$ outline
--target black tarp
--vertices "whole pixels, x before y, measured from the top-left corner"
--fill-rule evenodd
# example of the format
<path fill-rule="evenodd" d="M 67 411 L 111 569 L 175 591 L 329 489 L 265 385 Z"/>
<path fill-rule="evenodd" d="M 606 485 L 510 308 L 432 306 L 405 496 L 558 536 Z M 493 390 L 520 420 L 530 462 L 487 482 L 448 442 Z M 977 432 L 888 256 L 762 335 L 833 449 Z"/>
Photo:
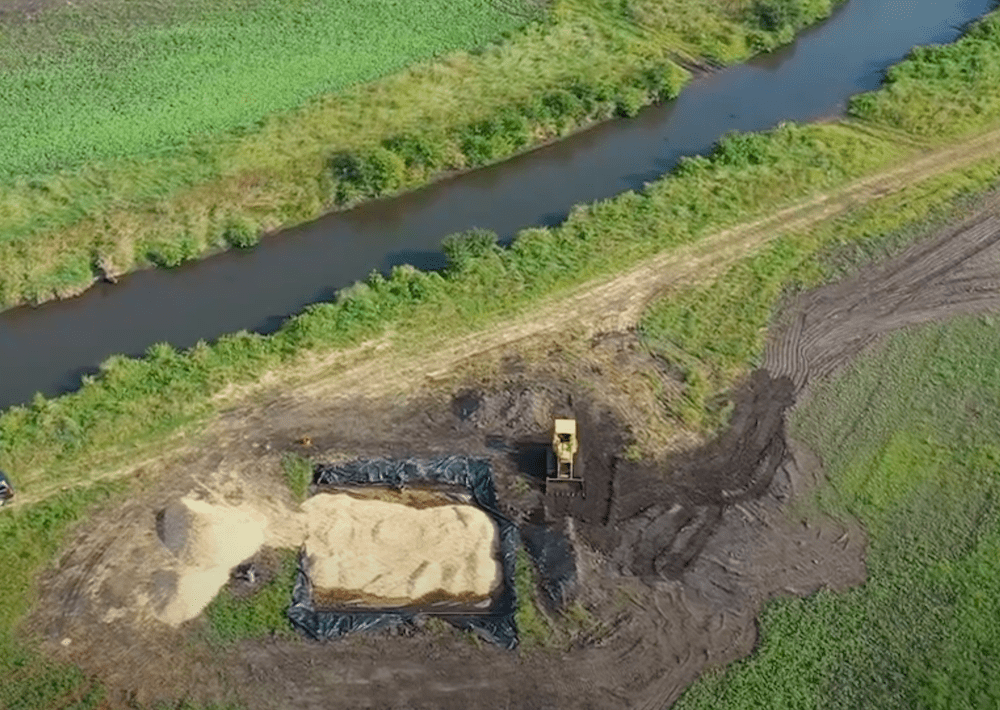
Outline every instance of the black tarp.
<path fill-rule="evenodd" d="M 471 493 L 475 503 L 494 519 L 499 529 L 499 553 L 503 574 L 502 586 L 487 612 L 474 614 L 440 614 L 441 618 L 460 628 L 472 631 L 492 642 L 509 649 L 516 647 L 518 640 L 515 622 L 516 596 L 514 585 L 515 556 L 520 541 L 517 527 L 499 512 L 490 464 L 487 459 L 452 456 L 433 460 L 361 460 L 335 465 L 316 465 L 312 482 L 315 491 L 325 486 L 356 486 L 377 485 L 400 489 L 409 486 L 443 485 L 460 487 Z M 288 615 L 293 627 L 314 640 L 333 639 L 354 631 L 383 629 L 413 623 L 422 610 L 403 609 L 362 611 L 341 611 L 317 609 L 313 597 L 307 559 L 304 554 L 300 556 L 300 565 Z"/>

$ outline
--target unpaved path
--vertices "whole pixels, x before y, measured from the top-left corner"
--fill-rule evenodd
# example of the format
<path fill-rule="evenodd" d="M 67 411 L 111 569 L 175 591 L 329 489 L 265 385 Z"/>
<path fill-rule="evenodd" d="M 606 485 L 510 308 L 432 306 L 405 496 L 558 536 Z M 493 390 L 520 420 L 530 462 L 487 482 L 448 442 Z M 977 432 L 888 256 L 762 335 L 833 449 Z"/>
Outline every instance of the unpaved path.
<path fill-rule="evenodd" d="M 905 326 L 927 323 L 958 315 L 1000 310 L 1000 196 L 995 196 L 975 215 L 943 231 L 933 239 L 914 245 L 898 257 L 865 270 L 853 278 L 817 289 L 799 298 L 783 319 L 786 324 L 768 344 L 764 367 L 776 376 L 788 376 L 800 390 L 810 382 L 825 377 L 858 354 L 881 335 Z"/>

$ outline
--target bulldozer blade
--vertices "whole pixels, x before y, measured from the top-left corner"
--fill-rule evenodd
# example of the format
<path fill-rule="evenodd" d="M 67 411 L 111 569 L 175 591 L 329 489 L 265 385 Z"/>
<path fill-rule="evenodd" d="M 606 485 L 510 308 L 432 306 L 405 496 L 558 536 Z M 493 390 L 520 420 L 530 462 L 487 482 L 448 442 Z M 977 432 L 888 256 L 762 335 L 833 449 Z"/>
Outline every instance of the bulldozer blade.
<path fill-rule="evenodd" d="M 559 479 L 551 478 L 546 480 L 546 495 L 562 496 L 585 497 L 584 482 L 580 479 Z"/>

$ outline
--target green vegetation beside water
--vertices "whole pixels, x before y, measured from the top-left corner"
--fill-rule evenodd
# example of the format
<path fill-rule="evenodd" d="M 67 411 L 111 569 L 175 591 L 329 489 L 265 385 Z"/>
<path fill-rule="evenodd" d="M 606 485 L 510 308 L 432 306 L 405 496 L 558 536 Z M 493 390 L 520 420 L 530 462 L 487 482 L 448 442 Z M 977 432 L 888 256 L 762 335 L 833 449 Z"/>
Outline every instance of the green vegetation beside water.
<path fill-rule="evenodd" d="M 769 0 L 752 4 L 681 0 L 555 0 L 541 19 L 512 34 L 506 43 L 490 45 L 500 34 L 538 14 L 530 0 L 496 6 L 484 0 L 443 3 L 427 0 L 416 10 L 384 16 L 388 4 L 364 1 L 350 6 L 326 0 L 277 7 L 272 0 L 250 0 L 226 12 L 208 0 L 198 0 L 205 18 L 195 23 L 198 11 L 175 12 L 148 27 L 142 13 L 124 26 L 122 18 L 83 21 L 81 31 L 66 17 L 91 18 L 90 9 L 60 9 L 42 17 L 40 29 L 6 27 L 11 85 L 0 89 L 0 99 L 16 106 L 38 106 L 0 129 L 8 176 L 0 176 L 0 307 L 72 293 L 90 284 L 96 273 L 120 273 L 141 264 L 176 265 L 212 249 L 253 244 L 262 232 L 312 219 L 328 209 L 423 184 L 442 172 L 481 165 L 613 114 L 632 115 L 645 104 L 674 96 L 689 76 L 674 59 L 733 62 L 791 39 L 795 30 L 830 14 L 832 0 Z M 374 83 L 358 84 L 395 66 L 461 46 L 481 49 L 410 67 Z M 360 67 L 350 49 L 358 42 L 376 45 L 371 64 Z M 38 32 L 48 31 L 66 48 L 32 52 Z M 358 38 L 343 39 L 352 27 Z"/>
<path fill-rule="evenodd" d="M 968 318 L 896 334 L 878 352 L 857 362 L 847 373 L 822 387 L 793 422 L 793 433 L 814 447 L 823 459 L 830 482 L 818 495 L 826 510 L 859 517 L 869 532 L 868 582 L 842 595 L 823 591 L 807 599 L 782 600 L 768 605 L 761 620 L 761 645 L 751 658 L 701 679 L 675 705 L 681 710 L 697 708 L 983 708 L 1000 706 L 1000 564 L 1000 361 L 997 357 L 997 323 L 994 317 Z"/>
<path fill-rule="evenodd" d="M 1000 29 L 1000 14 L 995 12 L 972 26 L 962 38 L 952 44 L 914 48 L 905 61 L 889 69 L 883 86 L 879 90 L 854 96 L 850 105 L 850 115 L 898 128 L 925 138 L 943 141 L 954 136 L 982 130 L 994 124 L 1000 112 Z"/>
<path fill-rule="evenodd" d="M 85 378 L 80 391 L 54 399 L 37 398 L 31 405 L 12 408 L 0 417 L 0 466 L 9 471 L 25 496 L 42 487 L 76 480 L 92 467 L 108 464 L 108 457 L 140 446 L 210 414 L 218 404 L 211 398 L 229 384 L 254 382 L 263 372 L 292 365 L 300 356 L 352 345 L 382 334 L 388 326 L 406 334 L 406 347 L 425 351 L 461 333 L 470 332 L 529 309 L 540 299 L 599 275 L 611 275 L 661 251 L 693 242 L 714 231 L 771 212 L 777 207 L 874 171 L 906 154 L 897 142 L 835 123 L 805 127 L 788 125 L 770 133 L 735 137 L 724 142 L 712 158 L 688 161 L 676 174 L 652 185 L 642 194 L 630 193 L 575 210 L 564 224 L 554 229 L 525 229 L 510 249 L 497 248 L 494 235 L 478 233 L 445 244 L 454 265 L 443 275 L 399 266 L 387 280 L 376 272 L 367 282 L 342 291 L 335 302 L 314 304 L 271 337 L 238 332 L 180 353 L 165 343 L 151 347 L 143 360 L 117 356 L 103 363 L 99 376 Z"/>

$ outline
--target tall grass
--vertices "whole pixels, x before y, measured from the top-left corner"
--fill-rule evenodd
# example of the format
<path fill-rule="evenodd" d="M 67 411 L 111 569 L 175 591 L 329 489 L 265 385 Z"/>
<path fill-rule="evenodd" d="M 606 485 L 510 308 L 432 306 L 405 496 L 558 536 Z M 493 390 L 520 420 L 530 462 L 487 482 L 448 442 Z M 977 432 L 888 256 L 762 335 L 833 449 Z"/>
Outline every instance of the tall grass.
<path fill-rule="evenodd" d="M 697 682 L 675 707 L 687 708 L 983 708 L 1000 706 L 1000 638 L 995 629 L 1000 613 L 1000 569 L 995 562 L 1000 540 L 1000 366 L 996 356 L 996 321 L 992 318 L 966 318 L 895 335 L 878 354 L 863 359 L 848 373 L 823 387 L 793 423 L 793 431 L 816 448 L 823 458 L 831 484 L 819 494 L 827 510 L 859 516 L 870 534 L 869 578 L 865 586 L 840 595 L 824 591 L 808 599 L 783 600 L 769 605 L 761 619 L 761 645 L 752 658 Z"/>
<path fill-rule="evenodd" d="M 416 187 L 444 171 L 480 165 L 615 113 L 631 115 L 644 104 L 674 95 L 688 76 L 673 59 L 731 62 L 790 38 L 793 30 L 830 12 L 830 0 L 782 0 L 801 8 L 780 29 L 764 30 L 753 5 L 651 0 L 555 0 L 545 21 L 531 23 L 502 44 L 417 65 L 371 84 L 353 84 L 289 110 L 277 109 L 316 91 L 319 74 L 336 85 L 336 70 L 316 68 L 317 42 L 323 56 L 339 50 L 318 40 L 310 23 L 332 22 L 344 9 L 334 2 L 276 9 L 273 0 L 246 0 L 247 8 L 218 12 L 202 23 L 163 22 L 147 30 L 152 58 L 177 35 L 176 60 L 152 63 L 135 54 L 136 76 L 128 62 L 91 72 L 86 56 L 125 56 L 124 49 L 100 48 L 90 34 L 77 37 L 79 65 L 64 51 L 27 56 L 51 72 L 57 57 L 70 64 L 48 79 L 56 106 L 91 100 L 68 124 L 54 107 L 51 121 L 17 124 L 24 135 L 6 148 L 21 165 L 0 186 L 0 306 L 79 292 L 101 273 L 120 273 L 142 264 L 175 265 L 212 249 L 251 244 L 264 231 L 309 220 L 330 209 L 381 194 Z M 273 32 L 298 34 L 295 23 L 311 7 L 302 39 L 287 39 L 284 54 L 271 46 L 261 67 L 249 60 L 227 73 L 225 56 L 240 57 L 239 51 L 265 52 L 250 40 L 270 34 L 257 24 L 277 12 Z M 204 100 L 201 91 L 150 84 L 156 77 L 181 76 L 190 64 L 204 86 L 227 98 L 184 120 L 170 108 Z M 501 27 L 501 14 L 481 27 L 486 0 L 447 4 L 458 14 L 470 8 L 469 20 L 458 23 L 476 45 L 494 37 L 483 27 Z M 215 65 L 184 38 L 202 31 L 222 64 Z M 104 82 L 102 92 L 72 94 L 75 66 L 82 80 Z M 131 101 L 148 106 L 148 112 L 103 115 Z M 440 34 L 417 22 L 412 37 L 426 43 Z M 109 42 L 135 43 L 138 30 L 128 30 Z M 148 84 L 150 91 L 138 96 L 113 92 Z M 263 98 L 241 103 L 245 85 Z M 43 88 L 17 84 L 17 98 Z M 280 86 L 258 73 L 279 72 Z M 39 172 L 28 164 L 57 166 Z M 218 6 L 199 0 L 207 11 Z M 58 39 L 71 30 L 56 28 Z"/>
<path fill-rule="evenodd" d="M 914 48 L 906 60 L 888 70 L 884 86 L 878 91 L 857 95 L 851 100 L 849 110 L 852 116 L 900 128 L 915 135 L 939 140 L 984 129 L 994 123 L 1000 111 L 1000 27 L 1000 14 L 995 13 L 972 25 L 964 36 L 953 44 Z"/>

